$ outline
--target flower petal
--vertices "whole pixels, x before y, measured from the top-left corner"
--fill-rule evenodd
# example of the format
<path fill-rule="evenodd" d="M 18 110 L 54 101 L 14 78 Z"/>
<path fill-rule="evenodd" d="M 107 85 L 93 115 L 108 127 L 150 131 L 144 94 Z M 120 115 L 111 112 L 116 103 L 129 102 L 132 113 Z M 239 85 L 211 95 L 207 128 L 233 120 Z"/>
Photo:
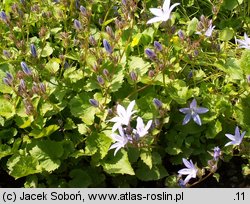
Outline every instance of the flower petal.
<path fill-rule="evenodd" d="M 186 125 L 190 120 L 191 118 L 191 114 L 189 113 L 185 115 L 182 125 Z"/>
<path fill-rule="evenodd" d="M 188 175 L 185 179 L 183 184 L 185 185 L 190 181 L 191 177 L 191 175 Z"/>
<path fill-rule="evenodd" d="M 209 111 L 209 109 L 201 107 L 197 108 L 195 110 L 196 113 L 201 114 L 205 113 Z"/>
<path fill-rule="evenodd" d="M 163 11 L 166 12 L 169 10 L 170 6 L 170 0 L 165 0 L 163 4 Z"/>
<path fill-rule="evenodd" d="M 201 120 L 198 114 L 196 113 L 195 112 L 192 116 L 193 119 L 195 123 L 201 126 L 202 124 Z"/>
<path fill-rule="evenodd" d="M 131 114 L 132 116 L 132 111 L 134 107 L 135 103 L 135 100 L 133 100 L 129 105 L 127 108 L 127 114 Z"/>
<path fill-rule="evenodd" d="M 186 159 L 184 157 L 182 160 L 185 166 L 190 169 L 191 168 L 193 168 L 192 164 L 194 163 L 191 163 L 191 159 L 190 162 Z"/>
<path fill-rule="evenodd" d="M 176 6 L 180 5 L 180 3 L 176 3 L 172 5 L 169 9 L 169 13 L 171 13 L 171 12 Z"/>
<path fill-rule="evenodd" d="M 182 108 L 180 109 L 179 110 L 179 111 L 185 114 L 187 114 L 191 112 L 190 108 Z"/>
<path fill-rule="evenodd" d="M 235 138 L 240 138 L 240 131 L 238 126 L 236 126 L 235 131 Z"/>
<path fill-rule="evenodd" d="M 145 128 L 145 129 L 147 132 L 150 128 L 152 124 L 152 120 L 149 120 Z"/>
<path fill-rule="evenodd" d="M 148 21 L 147 20 L 147 24 L 155 23 L 156 22 L 162 21 L 162 17 L 155 17 L 153 18 Z"/>
<path fill-rule="evenodd" d="M 178 174 L 185 175 L 189 175 L 190 174 L 192 170 L 187 168 L 185 168 L 180 170 L 179 169 Z"/>
<path fill-rule="evenodd" d="M 163 9 L 153 8 L 148 9 L 150 10 L 152 14 L 153 14 L 157 17 L 162 17 L 163 15 L 163 11 L 161 10 Z"/>
<path fill-rule="evenodd" d="M 195 100 L 194 98 L 190 104 L 190 108 L 196 108 L 197 106 L 196 98 Z"/>
<path fill-rule="evenodd" d="M 235 136 L 231 134 L 225 134 L 226 137 L 233 141 L 235 140 Z"/>

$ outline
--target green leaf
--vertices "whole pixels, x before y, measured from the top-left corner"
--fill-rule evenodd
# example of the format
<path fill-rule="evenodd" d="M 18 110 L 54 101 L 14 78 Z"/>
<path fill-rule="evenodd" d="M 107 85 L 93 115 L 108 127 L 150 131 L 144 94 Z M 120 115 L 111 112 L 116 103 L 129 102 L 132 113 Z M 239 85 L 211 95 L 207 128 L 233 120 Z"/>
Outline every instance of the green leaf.
<path fill-rule="evenodd" d="M 30 155 L 38 161 L 41 168 L 43 168 L 43 170 L 50 172 L 56 169 L 60 166 L 61 162 L 60 159 L 63 155 L 64 150 L 62 144 L 63 143 L 47 140 L 45 141 L 39 141 L 34 143 L 34 147 L 29 151 Z"/>
<path fill-rule="evenodd" d="M 8 119 L 14 116 L 15 114 L 15 110 L 14 105 L 10 103 L 7 99 L 3 98 L 0 95 L 0 116 L 2 116 L 6 118 L 7 119 Z"/>
<path fill-rule="evenodd" d="M 249 75 L 250 73 L 250 50 L 248 50 L 246 49 L 243 53 L 239 62 L 240 62 L 240 67 L 246 75 Z"/>
<path fill-rule="evenodd" d="M 226 27 L 228 28 L 224 28 L 221 32 L 220 30 L 219 39 L 223 41 L 227 41 L 231 40 L 234 36 L 235 34 L 233 28 L 229 27 L 231 28 Z"/>
<path fill-rule="evenodd" d="M 108 155 L 108 156 L 106 159 L 102 161 L 102 165 L 104 169 L 104 171 L 110 174 L 124 174 L 135 175 L 134 171 L 129 161 L 127 152 L 124 150 L 120 150 L 114 157 L 113 153 Z"/>
<path fill-rule="evenodd" d="M 45 137 L 49 136 L 60 128 L 58 125 L 49 125 L 49 126 L 42 129 L 33 129 L 29 134 L 29 136 L 33 136 L 34 138 L 38 138 Z"/>
<path fill-rule="evenodd" d="M 218 133 L 222 131 L 222 126 L 220 121 L 218 120 L 210 122 L 208 128 L 206 132 L 206 138 L 211 139 L 215 138 L 218 134 Z"/>
<path fill-rule="evenodd" d="M 195 16 L 189 23 L 187 29 L 187 35 L 189 36 L 193 34 L 193 33 L 197 31 L 197 25 L 199 21 Z"/>
<path fill-rule="evenodd" d="M 0 159 L 4 157 L 8 156 L 12 154 L 12 150 L 11 147 L 5 144 L 1 144 L 0 147 Z"/>
<path fill-rule="evenodd" d="M 60 66 L 59 62 L 60 64 L 60 59 L 56 58 L 53 58 L 49 60 L 49 61 L 45 66 L 45 67 L 49 72 L 53 74 L 57 72 L 59 70 Z"/>
<path fill-rule="evenodd" d="M 130 72 L 132 71 L 136 72 L 136 74 L 140 77 L 147 73 L 148 70 L 150 66 L 150 63 L 147 62 L 140 57 L 135 56 L 131 56 L 129 59 L 128 66 L 129 66 L 129 70 Z"/>
<path fill-rule="evenodd" d="M 90 186 L 92 182 L 92 180 L 90 176 L 89 176 L 87 172 L 81 169 L 73 169 L 69 174 L 69 176 L 73 179 L 69 181 L 69 187 L 72 188 L 86 188 Z"/>
<path fill-rule="evenodd" d="M 147 165 L 143 164 L 145 163 L 141 163 L 140 162 L 139 167 L 136 171 L 136 177 L 143 181 L 149 181 L 162 179 L 164 177 L 168 175 L 168 174 L 165 168 L 161 165 L 152 165 L 154 166 L 150 169 Z"/>
<path fill-rule="evenodd" d="M 41 57 L 46 57 L 50 56 L 53 52 L 53 49 L 50 45 L 50 43 L 47 43 L 43 49 L 41 53 Z"/>
<path fill-rule="evenodd" d="M 39 165 L 39 163 L 36 158 L 34 158 L 31 156 L 27 155 L 23 156 L 19 155 L 14 155 L 8 160 L 7 165 L 7 166 L 9 170 L 9 174 L 15 178 L 16 179 L 27 176 L 33 174 L 42 172 L 42 168 Z"/>

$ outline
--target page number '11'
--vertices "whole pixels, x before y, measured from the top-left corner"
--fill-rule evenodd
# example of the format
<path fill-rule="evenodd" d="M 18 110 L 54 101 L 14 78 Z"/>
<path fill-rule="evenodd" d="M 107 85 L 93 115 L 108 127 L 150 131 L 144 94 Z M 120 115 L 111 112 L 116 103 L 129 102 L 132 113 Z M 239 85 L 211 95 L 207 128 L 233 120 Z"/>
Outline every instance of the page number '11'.
<path fill-rule="evenodd" d="M 237 192 L 236 194 L 237 198 L 233 200 L 243 200 L 244 201 L 245 196 L 244 192 L 239 193 L 241 192 Z"/>

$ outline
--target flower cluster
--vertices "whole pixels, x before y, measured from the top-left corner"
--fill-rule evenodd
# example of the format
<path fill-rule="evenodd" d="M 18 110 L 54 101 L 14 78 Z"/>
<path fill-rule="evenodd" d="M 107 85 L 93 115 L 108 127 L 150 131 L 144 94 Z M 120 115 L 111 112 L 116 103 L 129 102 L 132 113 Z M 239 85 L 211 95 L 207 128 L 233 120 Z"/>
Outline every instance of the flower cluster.
<path fill-rule="evenodd" d="M 136 111 L 133 110 L 133 109 L 135 105 L 135 101 L 132 101 L 128 106 L 126 110 L 122 105 L 118 104 L 117 107 L 117 116 L 113 117 L 109 122 L 114 122 L 114 124 L 112 128 L 112 132 L 113 132 L 111 135 L 112 139 L 116 142 L 112 145 L 111 145 L 110 149 L 115 149 L 114 154 L 115 156 L 117 152 L 117 151 L 123 147 L 124 147 L 129 143 L 134 144 L 138 144 L 141 138 L 148 134 L 148 132 L 152 124 L 152 120 L 149 120 L 146 125 L 145 127 L 145 125 L 142 118 L 138 116 L 136 120 L 137 122 L 136 128 L 132 128 L 131 126 L 131 122 L 132 116 Z M 118 130 L 119 134 L 115 133 L 118 128 Z"/>

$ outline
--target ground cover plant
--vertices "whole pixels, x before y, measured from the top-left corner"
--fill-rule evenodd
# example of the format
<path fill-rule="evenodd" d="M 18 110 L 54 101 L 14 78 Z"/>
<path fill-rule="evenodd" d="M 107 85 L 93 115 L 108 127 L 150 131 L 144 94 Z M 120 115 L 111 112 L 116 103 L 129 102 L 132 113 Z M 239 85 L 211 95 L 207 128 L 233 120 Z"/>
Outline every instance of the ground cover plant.
<path fill-rule="evenodd" d="M 5 0 L 0 3 L 0 79 L 0 186 L 5 187 L 249 187 L 250 162 L 250 37 L 250 1 L 244 0 L 93 0 L 86 1 L 82 0 L 46 0 L 42 1 L 34 0 Z"/>

